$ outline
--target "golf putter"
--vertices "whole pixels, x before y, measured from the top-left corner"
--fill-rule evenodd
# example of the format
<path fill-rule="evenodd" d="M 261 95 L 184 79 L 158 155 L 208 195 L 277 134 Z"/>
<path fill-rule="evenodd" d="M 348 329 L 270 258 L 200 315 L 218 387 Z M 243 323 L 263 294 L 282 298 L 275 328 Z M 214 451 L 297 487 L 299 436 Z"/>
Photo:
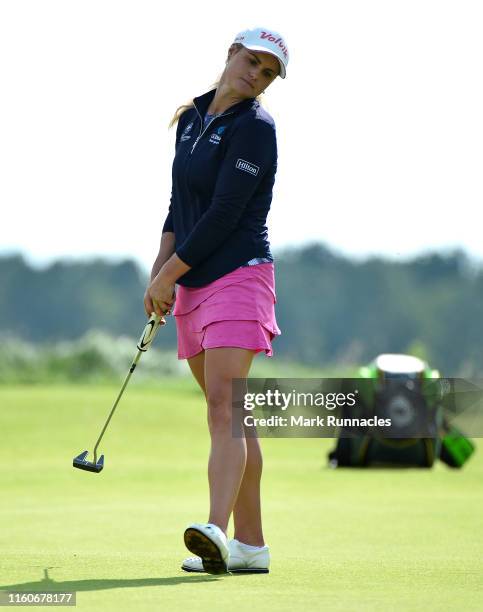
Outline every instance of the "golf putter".
<path fill-rule="evenodd" d="M 138 351 L 133 361 L 117 398 L 93 450 L 94 458 L 93 462 L 87 460 L 88 451 L 86 450 L 73 459 L 73 467 L 87 471 L 98 473 L 104 468 L 104 455 L 99 456 L 101 457 L 97 461 L 97 449 L 108 425 L 112 417 L 131 376 L 134 371 L 142 353 L 147 351 L 155 336 L 161 323 L 165 319 L 153 312 L 148 322 L 137 345 Z"/>

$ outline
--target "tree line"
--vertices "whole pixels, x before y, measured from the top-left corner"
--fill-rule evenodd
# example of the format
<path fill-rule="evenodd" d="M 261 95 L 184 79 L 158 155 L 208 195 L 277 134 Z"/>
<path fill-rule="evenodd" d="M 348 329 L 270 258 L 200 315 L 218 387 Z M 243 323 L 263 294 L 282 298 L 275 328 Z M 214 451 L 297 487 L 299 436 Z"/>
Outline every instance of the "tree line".
<path fill-rule="evenodd" d="M 277 320 L 283 334 L 273 342 L 276 356 L 314 366 L 366 363 L 381 352 L 405 352 L 423 357 L 446 376 L 472 376 L 478 374 L 483 358 L 482 336 L 483 267 L 469 258 L 461 249 L 446 253 L 433 252 L 400 262 L 374 256 L 359 262 L 334 252 L 321 243 L 276 252 Z M 89 330 L 96 329 L 115 335 L 139 336 L 145 322 L 143 301 L 148 275 L 135 261 L 125 260 L 115 263 L 100 259 L 71 262 L 60 260 L 42 269 L 33 267 L 19 254 L 0 257 L 0 338 L 16 338 L 37 343 L 77 339 Z M 163 344 L 171 349 L 175 347 L 176 337 L 174 320 L 163 331 Z"/>

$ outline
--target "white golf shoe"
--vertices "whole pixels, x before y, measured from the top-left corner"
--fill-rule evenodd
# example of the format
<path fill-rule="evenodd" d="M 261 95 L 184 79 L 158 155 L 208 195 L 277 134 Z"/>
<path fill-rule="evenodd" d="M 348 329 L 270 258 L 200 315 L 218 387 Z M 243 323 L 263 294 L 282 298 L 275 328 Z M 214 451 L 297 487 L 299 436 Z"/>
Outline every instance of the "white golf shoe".
<path fill-rule="evenodd" d="M 229 557 L 227 564 L 227 570 L 231 573 L 269 573 L 270 555 L 268 546 L 258 547 L 247 546 L 237 540 L 233 539 L 228 542 Z M 181 567 L 184 571 L 191 572 L 202 572 L 206 571 L 202 560 L 199 556 L 185 558 Z"/>
<path fill-rule="evenodd" d="M 216 524 L 199 524 L 195 523 L 188 526 L 184 533 L 184 541 L 187 549 L 199 556 L 204 571 L 211 574 L 222 574 L 227 572 L 227 566 L 229 555 L 227 539 L 223 531 Z"/>

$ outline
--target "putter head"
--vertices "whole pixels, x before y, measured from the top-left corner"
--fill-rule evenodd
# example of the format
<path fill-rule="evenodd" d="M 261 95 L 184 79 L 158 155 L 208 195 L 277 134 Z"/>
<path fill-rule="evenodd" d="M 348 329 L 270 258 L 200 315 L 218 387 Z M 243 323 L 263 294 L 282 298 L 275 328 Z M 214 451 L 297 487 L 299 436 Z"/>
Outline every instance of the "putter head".
<path fill-rule="evenodd" d="M 73 459 L 73 467 L 87 471 L 98 473 L 103 469 L 104 465 L 104 454 L 98 459 L 97 463 L 89 462 L 86 458 L 88 451 L 86 450 Z"/>

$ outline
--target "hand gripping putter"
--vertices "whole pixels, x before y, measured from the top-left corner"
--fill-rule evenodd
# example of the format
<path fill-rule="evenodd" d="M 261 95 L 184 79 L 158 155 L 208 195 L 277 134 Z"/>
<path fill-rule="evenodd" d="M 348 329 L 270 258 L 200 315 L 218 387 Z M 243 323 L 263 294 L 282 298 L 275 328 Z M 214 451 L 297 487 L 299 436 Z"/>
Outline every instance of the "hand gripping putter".
<path fill-rule="evenodd" d="M 164 319 L 155 313 L 152 314 L 137 345 L 138 351 L 132 363 L 119 394 L 98 439 L 94 448 L 94 461 L 91 462 L 86 459 L 88 453 L 87 449 L 73 459 L 73 467 L 87 471 L 98 473 L 104 468 L 104 455 L 99 456 L 101 457 L 97 461 L 97 449 L 119 402 L 121 397 L 138 362 L 142 353 L 147 351 L 155 336 L 161 323 L 165 323 Z"/>

